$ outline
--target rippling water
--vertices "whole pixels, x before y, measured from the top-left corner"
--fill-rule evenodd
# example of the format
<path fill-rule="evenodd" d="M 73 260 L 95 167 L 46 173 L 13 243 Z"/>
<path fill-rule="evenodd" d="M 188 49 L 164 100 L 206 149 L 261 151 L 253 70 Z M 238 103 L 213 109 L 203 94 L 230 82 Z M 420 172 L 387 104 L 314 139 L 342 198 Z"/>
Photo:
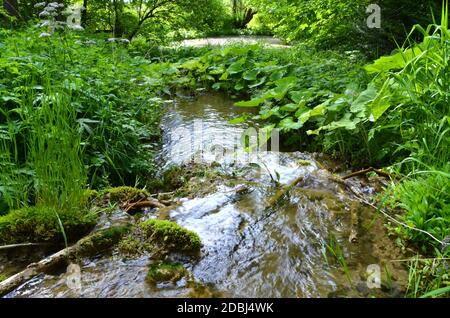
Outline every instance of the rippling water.
<path fill-rule="evenodd" d="M 265 152 L 238 162 L 219 161 L 230 175 L 241 174 L 232 185 L 224 183 L 206 196 L 183 200 L 178 206 L 160 216 L 167 217 L 185 227 L 198 233 L 204 245 L 199 260 L 179 259 L 193 274 L 196 280 L 211 289 L 218 295 L 230 297 L 281 297 L 398 296 L 405 282 L 406 272 L 396 264 L 386 261 L 402 255 L 386 235 L 382 221 L 374 212 L 360 204 L 338 184 L 330 180 L 330 173 L 318 167 L 317 156 L 301 153 Z M 197 296 L 185 280 L 152 288 L 145 283 L 145 277 L 150 260 L 147 255 L 134 259 L 123 259 L 115 250 L 106 255 L 80 260 L 81 272 L 81 289 L 76 291 L 66 286 L 67 274 L 64 269 L 59 273 L 38 276 L 8 295 L 8 297 L 177 297 Z M 233 125 L 228 122 L 243 113 L 225 95 L 203 95 L 195 100 L 178 100 L 168 111 L 163 121 L 164 141 L 161 159 L 165 166 L 187 163 L 201 150 L 209 149 L 214 145 L 223 149 L 234 149 L 236 142 L 250 124 Z M 381 269 L 390 268 L 391 288 L 383 284 L 381 289 L 369 290 L 367 283 L 367 267 L 377 264 Z M 275 175 L 279 175 L 279 183 L 286 185 L 302 176 L 304 180 L 276 205 L 268 206 L 268 200 L 278 191 L 271 180 Z M 356 191 L 369 195 L 375 192 L 375 188 L 354 180 L 352 185 Z M 327 245 L 341 248 L 346 266 L 338 262 Z M 202 151 L 200 157 L 208 163 L 216 157 L 207 151 Z M 355 244 L 349 241 L 352 229 L 357 231 L 358 240 Z M 386 274 L 382 269 L 381 276 L 384 282 Z M 159 217 L 157 212 L 147 217 Z M 351 215 L 358 215 L 356 223 Z"/>

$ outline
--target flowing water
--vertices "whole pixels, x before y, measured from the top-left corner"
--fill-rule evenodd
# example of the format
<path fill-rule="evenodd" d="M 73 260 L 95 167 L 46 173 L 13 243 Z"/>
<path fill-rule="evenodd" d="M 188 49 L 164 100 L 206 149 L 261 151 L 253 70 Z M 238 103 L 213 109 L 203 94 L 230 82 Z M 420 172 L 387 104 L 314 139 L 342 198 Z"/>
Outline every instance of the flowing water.
<path fill-rule="evenodd" d="M 169 109 L 163 121 L 164 143 L 161 155 L 161 166 L 177 165 L 199 160 L 204 163 L 219 162 L 214 166 L 230 178 L 213 181 L 198 177 L 203 194 L 190 198 L 184 198 L 174 207 L 165 211 L 150 211 L 144 218 L 168 218 L 189 229 L 198 233 L 204 245 L 199 258 L 194 260 L 179 256 L 173 256 L 190 271 L 198 283 L 194 289 L 186 279 L 153 287 L 144 282 L 150 260 L 148 255 L 131 259 L 123 257 L 116 251 L 80 260 L 80 283 L 76 289 L 66 282 L 73 273 L 62 268 L 60 272 L 37 276 L 11 293 L 6 297 L 199 297 L 212 296 L 235 297 L 335 297 L 400 296 L 404 288 L 407 273 L 397 262 L 389 262 L 402 256 L 386 234 L 382 217 L 358 202 L 355 192 L 368 197 L 376 193 L 377 185 L 357 180 L 349 181 L 353 193 L 335 181 L 319 162 L 325 159 L 318 155 L 299 153 L 262 152 L 257 155 L 236 154 L 235 145 L 244 131 L 256 123 L 229 124 L 230 120 L 242 114 L 227 96 L 208 94 L 195 99 L 179 100 Z M 284 187 L 295 180 L 300 182 L 279 200 L 270 201 Z M 128 217 L 124 212 L 118 211 L 102 222 L 109 224 Z M 378 276 L 382 284 L 376 287 Z"/>
<path fill-rule="evenodd" d="M 284 44 L 281 40 L 268 36 L 229 36 L 225 37 L 215 37 L 196 39 L 191 39 L 182 41 L 174 44 L 175 46 L 194 47 L 217 46 L 221 46 L 241 44 L 254 44 L 259 43 L 266 46 L 276 48 L 290 48 L 290 46 Z"/>

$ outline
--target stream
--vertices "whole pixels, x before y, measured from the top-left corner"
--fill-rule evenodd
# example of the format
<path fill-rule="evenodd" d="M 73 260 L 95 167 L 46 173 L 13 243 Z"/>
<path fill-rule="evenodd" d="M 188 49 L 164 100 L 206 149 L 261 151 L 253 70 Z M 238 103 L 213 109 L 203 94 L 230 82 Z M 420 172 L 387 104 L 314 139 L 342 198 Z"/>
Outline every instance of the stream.
<path fill-rule="evenodd" d="M 251 121 L 239 124 L 229 124 L 230 120 L 242 115 L 243 110 L 233 106 L 233 102 L 228 96 L 208 93 L 193 99 L 180 98 L 170 104 L 162 122 L 163 144 L 159 160 L 162 168 L 190 163 L 194 160 L 213 167 L 230 178 L 213 181 L 201 176 L 194 181 L 203 186 L 198 196 L 181 198 L 176 206 L 163 211 L 149 210 L 142 218 L 167 218 L 199 234 L 203 244 L 200 257 L 194 260 L 178 255 L 172 257 L 191 272 L 197 283 L 194 289 L 187 279 L 150 287 L 145 281 L 150 261 L 149 255 L 126 259 L 116 250 L 79 260 L 79 289 L 67 283 L 73 272 L 64 268 L 57 272 L 36 276 L 5 297 L 269 297 L 402 297 L 407 280 L 407 273 L 400 263 L 389 261 L 402 258 L 402 253 L 387 235 L 383 217 L 359 202 L 354 193 L 367 197 L 375 195 L 379 189 L 379 183 L 356 179 L 348 181 L 353 193 L 333 180 L 325 162 L 330 162 L 322 155 L 297 152 L 290 153 L 267 151 L 256 154 L 236 153 L 235 146 L 245 131 L 252 126 L 258 128 L 258 124 Z M 301 181 L 276 204 L 268 206 L 267 201 L 276 191 L 301 177 Z M 130 218 L 125 212 L 118 210 L 99 221 L 107 224 Z"/>

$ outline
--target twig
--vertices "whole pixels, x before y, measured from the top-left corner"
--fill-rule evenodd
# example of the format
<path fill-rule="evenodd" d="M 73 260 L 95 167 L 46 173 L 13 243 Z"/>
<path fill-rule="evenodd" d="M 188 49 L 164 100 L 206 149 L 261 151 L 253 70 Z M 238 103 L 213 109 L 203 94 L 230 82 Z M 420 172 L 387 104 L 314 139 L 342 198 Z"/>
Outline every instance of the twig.
<path fill-rule="evenodd" d="M 370 172 L 374 172 L 380 176 L 384 177 L 388 179 L 391 179 L 392 177 L 390 174 L 378 169 L 376 169 L 372 167 L 365 169 L 360 171 L 354 172 L 346 176 L 342 177 L 343 180 L 346 180 L 355 177 L 359 176 L 364 175 Z"/>
<path fill-rule="evenodd" d="M 437 261 L 446 260 L 450 260 L 450 258 L 415 258 L 417 259 L 412 258 L 411 259 L 407 259 L 393 260 L 389 260 L 389 262 L 402 262 L 419 261 Z"/>
<path fill-rule="evenodd" d="M 127 213 L 136 211 L 137 210 L 141 210 L 141 209 L 150 207 L 151 208 L 163 208 L 167 206 L 157 200 L 149 200 L 141 199 L 140 201 L 133 203 L 126 203 L 124 209 Z"/>
<path fill-rule="evenodd" d="M 372 203 L 367 201 L 363 198 L 356 192 L 350 187 L 348 187 L 355 196 L 363 203 L 371 207 L 380 212 L 389 219 L 395 223 L 402 226 L 410 229 L 414 231 L 420 232 L 427 235 L 428 236 L 437 242 L 444 247 L 445 243 L 444 242 L 438 239 L 430 233 L 424 230 L 412 227 L 396 219 L 390 215 L 382 208 L 378 207 Z"/>
<path fill-rule="evenodd" d="M 305 177 L 301 176 L 297 178 L 292 182 L 286 186 L 277 191 L 268 201 L 266 208 L 270 208 L 274 206 L 284 195 L 290 191 L 298 184 L 304 180 L 304 178 Z"/>
<path fill-rule="evenodd" d="M 4 250 L 17 248 L 22 247 L 42 246 L 49 246 L 54 245 L 56 244 L 42 243 L 19 243 L 21 244 L 16 244 L 0 246 L 0 250 Z"/>

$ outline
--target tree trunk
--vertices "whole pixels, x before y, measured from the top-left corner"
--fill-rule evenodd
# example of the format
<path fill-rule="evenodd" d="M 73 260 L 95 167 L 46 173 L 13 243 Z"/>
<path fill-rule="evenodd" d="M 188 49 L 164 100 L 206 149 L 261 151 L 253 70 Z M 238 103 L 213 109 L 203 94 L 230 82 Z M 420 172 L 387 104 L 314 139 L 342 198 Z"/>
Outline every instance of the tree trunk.
<path fill-rule="evenodd" d="M 84 10 L 82 11 L 81 22 L 82 27 L 86 28 L 87 24 L 88 10 L 88 0 L 83 0 L 83 4 Z"/>
<path fill-rule="evenodd" d="M 113 0 L 114 20 L 114 36 L 116 37 L 120 37 L 123 35 L 124 31 L 122 20 L 123 6 L 123 2 L 120 0 Z"/>
<path fill-rule="evenodd" d="M 20 15 L 18 11 L 18 7 L 17 0 L 3 0 L 3 5 L 8 14 L 15 17 L 19 17 Z"/>

